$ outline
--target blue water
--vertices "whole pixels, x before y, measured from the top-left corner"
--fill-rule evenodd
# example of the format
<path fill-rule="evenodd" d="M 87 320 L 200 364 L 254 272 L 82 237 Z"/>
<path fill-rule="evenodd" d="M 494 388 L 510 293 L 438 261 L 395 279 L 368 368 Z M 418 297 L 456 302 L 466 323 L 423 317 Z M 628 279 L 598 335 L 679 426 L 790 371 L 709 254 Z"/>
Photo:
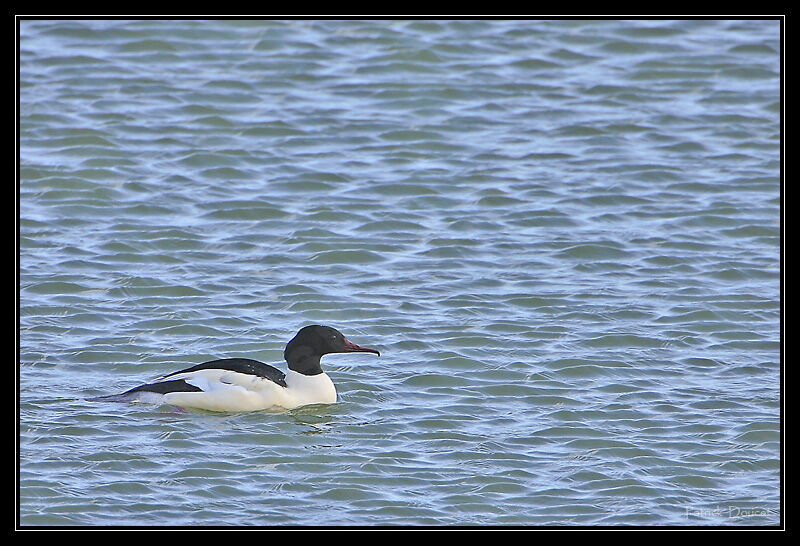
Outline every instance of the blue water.
<path fill-rule="evenodd" d="M 781 492 L 780 179 L 780 20 L 624 20 L 215 21 L 21 20 L 19 44 L 19 526 L 368 526 L 779 525 Z M 283 346 L 301 326 L 314 323 L 333 325 L 355 342 L 380 349 L 382 357 L 331 355 L 322 364 L 339 390 L 339 403 L 290 411 L 225 414 L 85 401 L 212 358 L 247 356 L 281 367 Z"/>

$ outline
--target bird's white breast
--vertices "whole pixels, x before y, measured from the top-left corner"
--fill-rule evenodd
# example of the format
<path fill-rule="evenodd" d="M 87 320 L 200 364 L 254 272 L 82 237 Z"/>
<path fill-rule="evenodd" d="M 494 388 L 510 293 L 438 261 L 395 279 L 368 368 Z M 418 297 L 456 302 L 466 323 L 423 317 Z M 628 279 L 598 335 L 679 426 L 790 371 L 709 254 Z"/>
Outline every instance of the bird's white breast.
<path fill-rule="evenodd" d="M 305 375 L 289 370 L 286 375 L 285 380 L 287 384 L 288 390 L 297 403 L 294 407 L 311 404 L 331 404 L 336 402 L 337 398 L 337 393 L 334 384 L 328 375 L 324 372 L 316 375 L 310 376 Z"/>

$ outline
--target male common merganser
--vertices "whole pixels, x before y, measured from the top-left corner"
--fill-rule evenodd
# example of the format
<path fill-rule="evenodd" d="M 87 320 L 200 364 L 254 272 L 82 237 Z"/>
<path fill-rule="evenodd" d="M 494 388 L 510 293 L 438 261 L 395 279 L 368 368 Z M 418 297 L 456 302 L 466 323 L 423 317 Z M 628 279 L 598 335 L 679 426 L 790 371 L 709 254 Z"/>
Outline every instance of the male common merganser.
<path fill-rule="evenodd" d="M 289 409 L 312 404 L 331 404 L 336 402 L 337 394 L 333 382 L 320 366 L 320 357 L 332 353 L 369 352 L 380 356 L 379 351 L 352 343 L 337 330 L 328 326 L 312 325 L 301 329 L 287 345 L 284 352 L 284 357 L 288 364 L 288 373 L 266 364 L 252 359 L 232 358 L 209 361 L 166 375 L 150 383 L 139 386 L 120 394 L 98 397 L 91 400 L 120 401 L 135 401 L 228 412 L 261 410 L 276 407 Z"/>

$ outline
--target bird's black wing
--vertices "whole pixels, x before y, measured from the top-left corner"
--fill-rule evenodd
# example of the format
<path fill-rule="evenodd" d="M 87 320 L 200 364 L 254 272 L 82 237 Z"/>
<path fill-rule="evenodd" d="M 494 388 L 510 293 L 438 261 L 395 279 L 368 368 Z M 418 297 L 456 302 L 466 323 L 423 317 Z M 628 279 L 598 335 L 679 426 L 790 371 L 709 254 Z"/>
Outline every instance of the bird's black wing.
<path fill-rule="evenodd" d="M 283 387 L 287 387 L 285 380 L 285 373 L 274 367 L 255 360 L 242 358 L 230 358 L 210 361 L 168 374 L 164 378 L 183 373 L 187 373 L 207 369 L 224 369 L 244 374 L 253 375 L 268 379 Z"/>
<path fill-rule="evenodd" d="M 180 380 L 172 380 L 152 383 L 139 386 L 122 393 L 123 395 L 138 392 L 152 392 L 160 394 L 165 394 L 173 392 L 202 392 L 202 389 L 193 385 L 187 383 L 182 379 Z"/>

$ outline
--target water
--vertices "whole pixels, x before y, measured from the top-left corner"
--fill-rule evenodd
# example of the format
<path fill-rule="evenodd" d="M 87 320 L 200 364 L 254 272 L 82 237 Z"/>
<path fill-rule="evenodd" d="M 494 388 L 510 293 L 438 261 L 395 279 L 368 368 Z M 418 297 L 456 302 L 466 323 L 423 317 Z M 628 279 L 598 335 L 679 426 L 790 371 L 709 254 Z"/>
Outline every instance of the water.
<path fill-rule="evenodd" d="M 246 21 L 21 20 L 20 24 L 19 347 L 19 524 L 24 525 L 332 526 L 419 525 L 778 525 L 780 521 L 780 24 L 778 20 Z M 377 347 L 383 355 L 328 355 L 322 364 L 339 389 L 340 403 L 288 411 L 227 414 L 84 401 L 208 359 L 241 356 L 281 365 L 283 346 L 302 325 L 332 324 L 357 343 Z"/>

